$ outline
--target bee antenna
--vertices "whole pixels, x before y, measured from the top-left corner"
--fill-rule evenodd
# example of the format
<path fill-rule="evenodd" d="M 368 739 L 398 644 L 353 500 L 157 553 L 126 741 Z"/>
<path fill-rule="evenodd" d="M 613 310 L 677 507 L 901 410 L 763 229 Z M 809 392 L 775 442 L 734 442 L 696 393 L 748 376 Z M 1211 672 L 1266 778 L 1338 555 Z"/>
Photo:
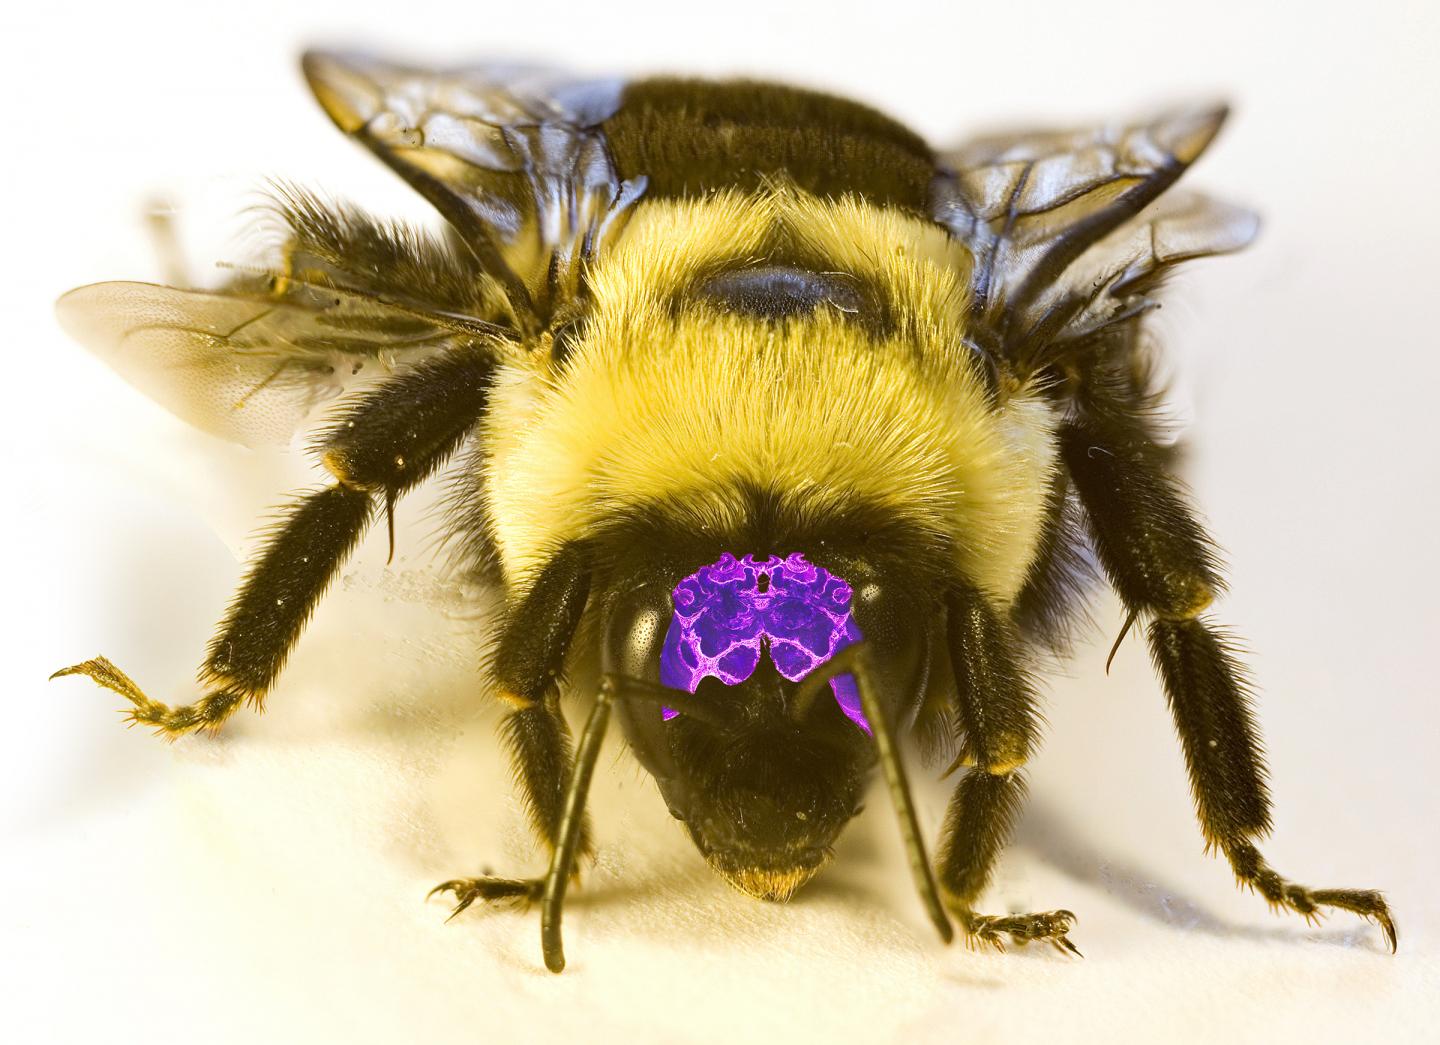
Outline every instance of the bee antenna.
<path fill-rule="evenodd" d="M 804 677 L 790 705 L 790 716 L 796 724 L 804 722 L 812 711 L 819 696 L 835 677 L 856 671 L 856 663 L 867 648 L 866 640 L 861 640 L 839 651 Z"/>
<path fill-rule="evenodd" d="M 928 913 L 942 940 L 948 944 L 953 938 L 953 929 L 940 898 L 933 871 L 925 849 L 899 750 L 895 744 L 886 712 L 880 703 L 869 666 L 868 649 L 859 644 L 845 651 L 855 650 L 853 668 L 863 712 L 870 725 L 892 802 L 896 811 L 914 882 Z"/>
<path fill-rule="evenodd" d="M 585 804 L 591 780 L 608 724 L 614 687 L 609 677 L 602 679 L 597 699 L 588 719 L 577 749 L 574 766 L 566 787 L 565 799 L 558 831 L 558 839 L 544 881 L 542 897 L 542 951 L 547 968 L 554 973 L 562 972 L 565 964 L 561 927 L 564 897 L 580 853 Z"/>
<path fill-rule="evenodd" d="M 663 706 L 717 726 L 728 726 L 733 724 L 734 716 L 725 705 L 698 699 L 692 693 L 634 677 L 615 673 L 608 673 L 602 678 L 618 696 Z"/>

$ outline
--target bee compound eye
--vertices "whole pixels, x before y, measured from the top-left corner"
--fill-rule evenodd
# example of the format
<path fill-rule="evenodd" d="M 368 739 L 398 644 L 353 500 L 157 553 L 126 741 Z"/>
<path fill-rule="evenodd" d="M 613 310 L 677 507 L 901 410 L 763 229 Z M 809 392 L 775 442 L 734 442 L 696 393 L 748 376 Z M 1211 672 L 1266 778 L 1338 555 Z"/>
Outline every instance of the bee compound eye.
<path fill-rule="evenodd" d="M 612 618 L 608 630 L 603 657 L 606 671 L 612 674 L 649 681 L 658 681 L 657 672 L 660 649 L 669 619 L 668 609 L 649 601 L 622 607 Z"/>

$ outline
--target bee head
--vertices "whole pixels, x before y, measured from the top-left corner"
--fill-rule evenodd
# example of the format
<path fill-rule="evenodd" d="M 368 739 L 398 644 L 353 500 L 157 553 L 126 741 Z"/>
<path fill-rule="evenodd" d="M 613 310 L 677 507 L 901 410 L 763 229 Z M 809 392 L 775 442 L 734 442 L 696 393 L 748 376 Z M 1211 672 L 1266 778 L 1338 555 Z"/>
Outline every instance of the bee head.
<path fill-rule="evenodd" d="M 726 553 L 684 577 L 678 584 L 641 589 L 612 620 L 606 658 L 619 681 L 620 717 L 633 750 L 656 779 L 673 816 L 682 821 L 707 861 L 738 889 L 761 898 L 784 901 L 828 861 L 836 837 L 858 810 L 876 753 L 855 677 L 824 668 L 838 653 L 867 640 L 855 618 L 851 583 L 798 554 L 736 557 Z M 909 670 L 875 672 L 888 696 L 919 691 L 915 676 L 920 659 L 910 648 L 886 651 L 878 663 Z M 817 670 L 826 676 L 818 700 L 802 698 L 803 680 Z"/>

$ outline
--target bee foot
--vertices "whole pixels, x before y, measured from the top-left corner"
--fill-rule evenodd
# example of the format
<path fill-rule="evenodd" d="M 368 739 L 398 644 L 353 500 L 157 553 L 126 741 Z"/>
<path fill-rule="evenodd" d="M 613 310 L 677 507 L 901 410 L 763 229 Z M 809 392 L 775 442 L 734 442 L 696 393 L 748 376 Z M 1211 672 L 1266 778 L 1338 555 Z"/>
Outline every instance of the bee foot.
<path fill-rule="evenodd" d="M 1387 903 L 1380 891 L 1357 889 L 1312 889 L 1287 880 L 1270 867 L 1251 843 L 1243 842 L 1227 847 L 1226 852 L 1241 886 L 1260 893 L 1273 910 L 1293 912 L 1305 918 L 1311 926 L 1319 922 L 1323 909 L 1332 908 L 1350 912 L 1379 925 L 1391 954 L 1397 950 L 1398 932 Z"/>
<path fill-rule="evenodd" d="M 56 671 L 50 679 L 76 675 L 86 676 L 99 685 L 123 696 L 131 706 L 125 713 L 128 724 L 150 725 L 158 735 L 172 740 L 189 733 L 218 729 L 243 700 L 239 694 L 223 690 L 208 694 L 194 703 L 182 706 L 171 706 L 150 699 L 132 679 L 103 656 Z"/>
<path fill-rule="evenodd" d="M 544 879 L 514 879 L 486 876 L 474 878 L 449 880 L 433 888 L 427 895 L 427 899 L 439 893 L 449 892 L 453 894 L 457 902 L 447 920 L 453 919 L 477 901 L 505 903 L 523 908 L 540 899 L 543 893 Z"/>
<path fill-rule="evenodd" d="M 1067 935 L 1076 921 L 1076 916 L 1067 909 L 1040 913 L 999 916 L 982 915 L 967 911 L 958 912 L 958 916 L 967 936 L 967 941 L 972 947 L 982 945 L 1004 950 L 1004 937 L 1008 936 L 1011 942 L 1022 946 L 1033 941 L 1045 941 L 1064 952 L 1079 957 L 1084 957 Z"/>

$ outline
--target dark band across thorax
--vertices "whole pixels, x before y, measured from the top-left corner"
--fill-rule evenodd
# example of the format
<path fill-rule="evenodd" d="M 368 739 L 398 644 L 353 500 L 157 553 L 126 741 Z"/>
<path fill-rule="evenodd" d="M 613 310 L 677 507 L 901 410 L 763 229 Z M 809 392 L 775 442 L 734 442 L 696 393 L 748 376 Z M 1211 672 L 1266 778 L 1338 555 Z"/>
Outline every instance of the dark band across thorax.
<path fill-rule="evenodd" d="M 725 187 L 751 191 L 772 180 L 786 180 L 819 196 L 858 195 L 874 203 L 925 213 L 935 168 L 934 154 L 919 136 L 892 119 L 862 104 L 824 94 L 780 85 L 746 81 L 715 82 L 654 77 L 627 86 L 618 110 L 603 127 L 620 178 L 648 177 L 647 198 L 699 196 Z"/>

